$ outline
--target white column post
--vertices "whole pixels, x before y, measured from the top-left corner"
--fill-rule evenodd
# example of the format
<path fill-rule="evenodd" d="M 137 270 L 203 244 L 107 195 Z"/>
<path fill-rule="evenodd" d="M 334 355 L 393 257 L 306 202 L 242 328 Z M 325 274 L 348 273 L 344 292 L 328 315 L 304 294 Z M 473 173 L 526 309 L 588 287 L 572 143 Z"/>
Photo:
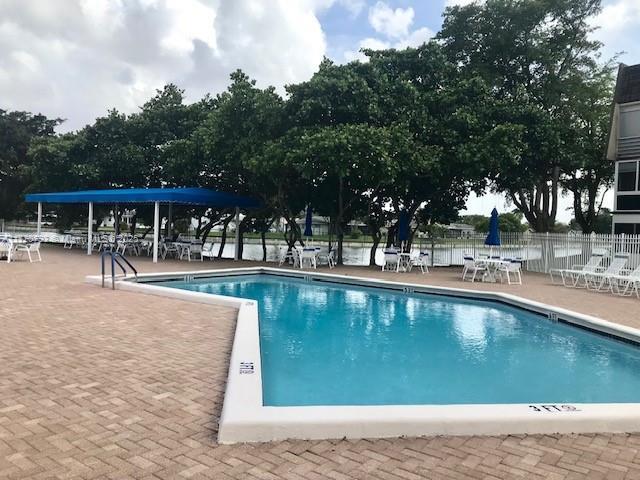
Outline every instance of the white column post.
<path fill-rule="evenodd" d="M 154 207 L 154 227 L 153 250 L 153 263 L 157 263 L 158 259 L 158 255 L 160 223 L 160 206 L 159 202 L 155 202 Z"/>
<path fill-rule="evenodd" d="M 41 233 L 42 217 L 42 203 L 38 201 L 37 216 L 37 234 L 39 237 Z"/>
<path fill-rule="evenodd" d="M 240 252 L 240 208 L 236 206 L 235 213 L 235 222 L 236 226 L 235 237 L 235 249 L 234 260 L 239 260 Z"/>
<path fill-rule="evenodd" d="M 93 202 L 88 202 L 88 213 L 87 236 L 87 255 L 92 255 L 93 239 L 93 229 L 92 231 L 93 223 Z"/>

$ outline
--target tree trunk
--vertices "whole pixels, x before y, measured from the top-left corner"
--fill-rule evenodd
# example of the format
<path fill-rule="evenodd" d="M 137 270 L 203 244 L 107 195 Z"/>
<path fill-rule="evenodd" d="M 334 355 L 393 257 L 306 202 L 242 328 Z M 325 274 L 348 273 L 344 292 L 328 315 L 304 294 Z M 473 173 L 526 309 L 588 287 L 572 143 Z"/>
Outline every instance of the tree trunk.
<path fill-rule="evenodd" d="M 382 236 L 380 229 L 378 227 L 375 231 L 370 227 L 370 234 L 372 238 L 372 246 L 370 250 L 369 262 L 369 266 L 376 267 L 376 252 L 381 240 Z"/>
<path fill-rule="evenodd" d="M 343 265 L 343 241 L 344 237 L 343 222 L 344 215 L 343 194 L 343 177 L 339 175 L 338 186 L 338 214 L 336 220 L 337 248 L 337 265 Z"/>
<path fill-rule="evenodd" d="M 398 227 L 397 223 L 393 223 L 388 229 L 387 237 L 386 242 L 386 248 L 389 248 L 393 246 L 395 242 L 396 234 Z"/>
<path fill-rule="evenodd" d="M 202 216 L 200 215 L 198 215 L 198 221 L 195 233 L 195 238 L 198 239 L 199 239 L 202 233 Z"/>
<path fill-rule="evenodd" d="M 241 260 L 243 259 L 244 243 L 244 234 L 247 228 L 247 226 L 250 221 L 252 217 L 247 213 L 240 223 L 240 224 L 235 227 L 239 229 L 239 234 L 238 259 Z"/>
<path fill-rule="evenodd" d="M 135 236 L 136 229 L 137 225 L 137 214 L 134 214 L 132 217 L 130 232 L 131 236 Z"/>
<path fill-rule="evenodd" d="M 217 258 L 221 260 L 224 249 L 226 242 L 228 225 L 234 217 L 233 215 L 229 215 L 223 222 L 223 227 L 220 246 L 217 257 Z"/>
<path fill-rule="evenodd" d="M 260 233 L 261 237 L 262 251 L 262 261 L 265 262 L 267 261 L 267 256 L 266 237 L 266 231 L 261 231 Z"/>

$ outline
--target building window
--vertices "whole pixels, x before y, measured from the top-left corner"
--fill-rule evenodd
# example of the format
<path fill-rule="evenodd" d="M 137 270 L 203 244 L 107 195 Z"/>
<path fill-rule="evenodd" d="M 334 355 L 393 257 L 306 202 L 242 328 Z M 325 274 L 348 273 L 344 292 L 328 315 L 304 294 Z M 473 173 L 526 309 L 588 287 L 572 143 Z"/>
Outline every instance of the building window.
<path fill-rule="evenodd" d="M 638 105 L 631 106 L 621 107 L 620 114 L 620 132 L 619 137 L 622 138 L 640 137 L 640 109 Z"/>
<path fill-rule="evenodd" d="M 631 235 L 636 234 L 640 234 L 640 224 L 626 223 L 614 223 L 614 234 L 627 234 Z"/>
<path fill-rule="evenodd" d="M 638 185 L 637 178 L 637 162 L 619 162 L 618 167 L 618 191 L 635 191 Z"/>
<path fill-rule="evenodd" d="M 617 210 L 622 211 L 640 210 L 640 195 L 618 195 L 617 200 Z"/>

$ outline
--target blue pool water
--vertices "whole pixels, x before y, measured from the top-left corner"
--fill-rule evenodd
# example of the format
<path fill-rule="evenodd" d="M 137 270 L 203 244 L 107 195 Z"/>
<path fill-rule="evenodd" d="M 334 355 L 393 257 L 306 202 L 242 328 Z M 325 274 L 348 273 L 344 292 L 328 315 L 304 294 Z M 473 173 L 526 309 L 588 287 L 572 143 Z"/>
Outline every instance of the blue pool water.
<path fill-rule="evenodd" d="M 539 315 L 497 303 L 461 299 L 437 295 L 414 294 L 265 275 L 254 275 L 199 280 L 162 282 L 161 285 L 194 291 L 249 298 L 259 301 L 261 359 L 263 371 L 263 399 L 266 406 L 329 405 L 438 404 L 640 402 L 640 348 L 623 342 L 561 323 L 554 323 Z"/>

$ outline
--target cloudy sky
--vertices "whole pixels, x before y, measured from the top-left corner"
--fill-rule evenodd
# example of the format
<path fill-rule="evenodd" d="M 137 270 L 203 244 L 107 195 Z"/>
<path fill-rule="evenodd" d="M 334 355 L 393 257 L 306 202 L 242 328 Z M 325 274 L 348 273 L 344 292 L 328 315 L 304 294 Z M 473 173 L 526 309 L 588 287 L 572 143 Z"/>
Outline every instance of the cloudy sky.
<path fill-rule="evenodd" d="M 75 0 L 0 0 L 0 108 L 32 111 L 67 119 L 61 131 L 78 129 L 113 107 L 131 113 L 165 83 L 173 82 L 185 89 L 189 100 L 196 100 L 207 92 L 216 93 L 226 88 L 229 72 L 241 67 L 262 86 L 275 85 L 280 91 L 285 84 L 301 81 L 311 77 L 324 55 L 342 63 L 360 57 L 359 48 L 407 47 L 420 44 L 432 36 L 441 26 L 441 15 L 446 5 L 469 3 L 468 0 Z M 625 51 L 620 59 L 626 63 L 640 63 L 640 0 L 604 0 L 604 11 L 593 23 L 601 28 L 595 35 L 605 43 L 605 56 Z M 505 208 L 497 197 L 470 200 L 469 211 L 484 212 L 496 205 Z M 563 211 L 559 217 L 566 220 L 571 215 Z"/>

